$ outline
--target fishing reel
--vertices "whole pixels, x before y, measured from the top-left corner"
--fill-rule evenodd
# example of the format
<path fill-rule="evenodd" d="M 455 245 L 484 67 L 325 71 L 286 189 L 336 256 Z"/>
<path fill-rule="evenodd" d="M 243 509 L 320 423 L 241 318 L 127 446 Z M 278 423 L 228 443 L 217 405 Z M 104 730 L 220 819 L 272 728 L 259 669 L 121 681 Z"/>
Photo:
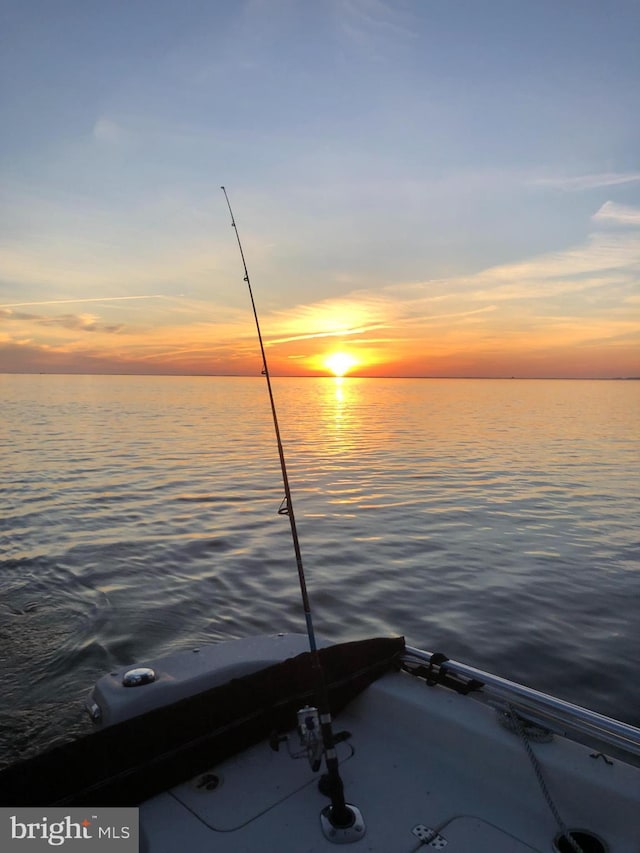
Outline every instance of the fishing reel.
<path fill-rule="evenodd" d="M 279 751 L 280 744 L 286 743 L 289 756 L 294 759 L 307 758 L 313 772 L 317 772 L 320 768 L 325 750 L 323 741 L 318 709 L 316 707 L 307 705 L 297 712 L 297 725 L 296 734 L 281 734 L 273 732 L 268 740 L 272 750 Z M 334 743 L 337 744 L 350 738 L 351 733 L 347 731 L 342 731 L 334 734 Z M 295 749 L 291 741 L 297 738 L 298 743 Z"/>
<path fill-rule="evenodd" d="M 320 768 L 324 751 L 318 709 L 308 705 L 297 711 L 297 732 L 298 746 L 294 749 L 291 742 L 294 735 L 272 733 L 269 742 L 272 749 L 279 752 L 280 743 L 286 743 L 289 756 L 294 759 L 307 758 L 313 771 L 317 772 Z"/>
<path fill-rule="evenodd" d="M 302 754 L 306 754 L 311 768 L 313 772 L 317 772 L 321 765 L 324 748 L 320 728 L 318 709 L 312 706 L 306 706 L 297 712 L 298 729 L 298 733 Z"/>

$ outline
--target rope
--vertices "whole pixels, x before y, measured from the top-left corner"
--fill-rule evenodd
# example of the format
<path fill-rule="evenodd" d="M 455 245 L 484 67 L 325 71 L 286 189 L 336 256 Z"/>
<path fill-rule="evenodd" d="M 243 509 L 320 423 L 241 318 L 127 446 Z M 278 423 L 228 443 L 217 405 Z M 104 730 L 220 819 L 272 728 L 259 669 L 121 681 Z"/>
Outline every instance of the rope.
<path fill-rule="evenodd" d="M 574 840 L 562 818 L 555 803 L 552 798 L 544 778 L 540 764 L 534 753 L 520 718 L 516 713 L 513 707 L 509 703 L 508 709 L 516 731 L 520 737 L 522 741 L 536 776 L 539 786 L 547 804 L 554 817 L 563 837 L 567 839 L 575 853 L 584 853 L 579 844 Z"/>
<path fill-rule="evenodd" d="M 520 725 L 529 742 L 542 743 L 552 742 L 553 738 L 553 734 L 550 730 L 516 716 L 515 721 L 510 712 L 503 712 L 498 715 L 497 720 L 504 728 L 512 733 L 516 734 L 520 734 L 517 724 Z"/>

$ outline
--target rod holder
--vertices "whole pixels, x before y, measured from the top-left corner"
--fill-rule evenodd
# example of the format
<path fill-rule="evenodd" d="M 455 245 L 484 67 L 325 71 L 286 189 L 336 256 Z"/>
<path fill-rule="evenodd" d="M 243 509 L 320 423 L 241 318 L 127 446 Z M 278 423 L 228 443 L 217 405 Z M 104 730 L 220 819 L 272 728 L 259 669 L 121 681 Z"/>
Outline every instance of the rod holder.
<path fill-rule="evenodd" d="M 354 805 L 347 803 L 344 806 L 351 816 L 351 822 L 347 825 L 342 825 L 335 823 L 332 819 L 333 806 L 328 806 L 323 809 L 320 816 L 321 826 L 324 835 L 331 842 L 337 844 L 347 844 L 356 842 L 364 837 L 366 830 L 365 823 L 361 811 Z"/>

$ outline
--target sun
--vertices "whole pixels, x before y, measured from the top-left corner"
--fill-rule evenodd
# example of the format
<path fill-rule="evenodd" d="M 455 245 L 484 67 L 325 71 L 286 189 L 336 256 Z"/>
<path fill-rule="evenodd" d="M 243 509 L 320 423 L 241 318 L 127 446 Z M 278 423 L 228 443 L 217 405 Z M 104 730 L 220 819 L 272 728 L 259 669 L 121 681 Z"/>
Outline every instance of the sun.
<path fill-rule="evenodd" d="M 335 376 L 340 377 L 345 375 L 351 369 L 358 364 L 358 360 L 346 352 L 332 352 L 323 359 L 324 366 L 330 370 Z"/>

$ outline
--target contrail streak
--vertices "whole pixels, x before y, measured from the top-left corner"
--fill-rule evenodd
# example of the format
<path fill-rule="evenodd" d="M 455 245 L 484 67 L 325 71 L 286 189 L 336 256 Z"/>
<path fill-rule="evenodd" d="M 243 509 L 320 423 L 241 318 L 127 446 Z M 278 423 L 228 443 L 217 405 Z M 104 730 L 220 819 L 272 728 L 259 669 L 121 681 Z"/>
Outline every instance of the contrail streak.
<path fill-rule="evenodd" d="M 7 308 L 44 305 L 77 303 L 84 302 L 99 302 L 114 301 L 165 298 L 161 295 L 142 295 L 138 296 L 101 297 L 56 300 L 15 303 L 0 304 L 0 308 Z"/>

